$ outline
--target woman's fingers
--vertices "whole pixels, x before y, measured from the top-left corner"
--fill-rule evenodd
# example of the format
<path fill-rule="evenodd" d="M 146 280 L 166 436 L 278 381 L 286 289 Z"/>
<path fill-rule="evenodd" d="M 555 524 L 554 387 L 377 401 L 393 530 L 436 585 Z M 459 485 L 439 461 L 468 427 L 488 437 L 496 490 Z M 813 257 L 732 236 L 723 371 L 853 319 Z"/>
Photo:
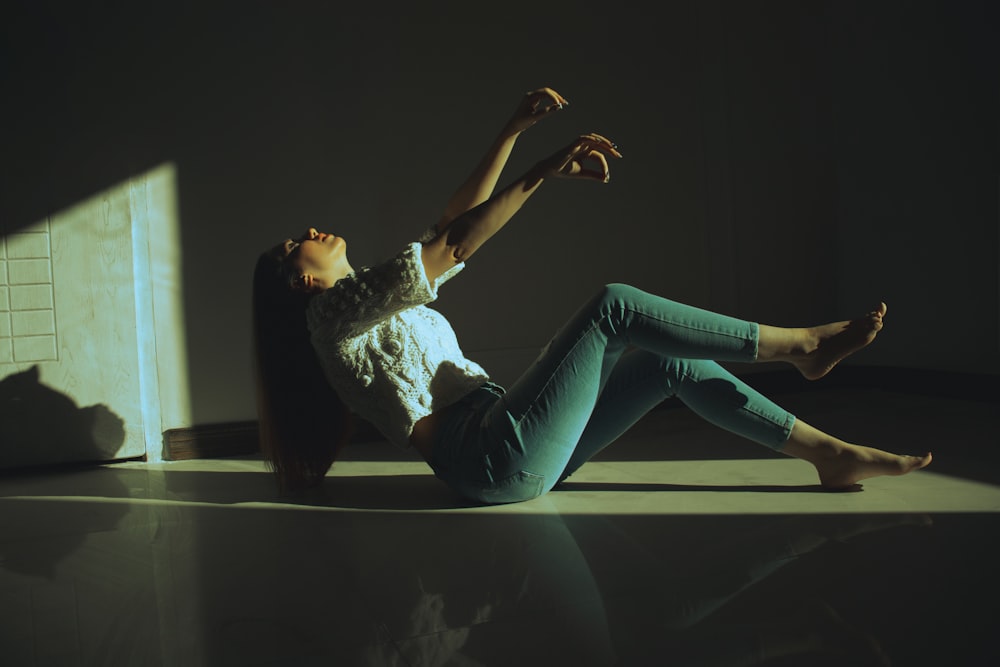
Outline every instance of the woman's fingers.
<path fill-rule="evenodd" d="M 551 88 L 539 88 L 525 93 L 508 125 L 508 129 L 519 132 L 527 129 L 546 116 L 563 108 L 568 102 L 565 98 Z"/>
<path fill-rule="evenodd" d="M 561 110 L 566 105 L 568 105 L 568 101 L 551 88 L 542 88 L 526 93 L 527 99 L 528 107 L 532 116 L 537 120 L 555 111 Z"/>
<path fill-rule="evenodd" d="M 608 163 L 604 154 L 598 150 L 590 149 L 581 157 L 580 164 L 581 171 L 579 175 L 584 177 L 596 179 L 606 183 L 610 180 L 610 173 Z M 587 168 L 586 161 L 597 162 L 597 168 Z"/>
<path fill-rule="evenodd" d="M 589 133 L 581 136 L 581 141 L 588 144 L 593 147 L 608 153 L 618 158 L 623 157 L 619 151 L 617 145 L 607 138 L 601 135 L 594 133 Z"/>
<path fill-rule="evenodd" d="M 544 87 L 526 93 L 527 96 L 535 101 L 536 106 L 543 99 L 548 99 L 550 103 L 546 108 L 556 107 L 560 108 L 569 104 L 568 100 L 551 88 Z"/>
<path fill-rule="evenodd" d="M 579 136 L 576 141 L 568 147 L 567 155 L 570 159 L 583 157 L 590 153 L 600 154 L 603 160 L 604 153 L 620 159 L 622 155 L 617 146 L 608 138 L 592 133 Z"/>
<path fill-rule="evenodd" d="M 611 179 L 607 156 L 621 158 L 622 154 L 611 140 L 595 133 L 588 133 L 577 137 L 573 142 L 564 149 L 552 155 L 546 162 L 545 171 L 551 175 L 564 177 L 593 179 L 607 183 Z"/>
<path fill-rule="evenodd" d="M 574 145 L 569 153 L 564 156 L 558 169 L 558 173 L 564 176 L 575 177 L 580 177 L 608 182 L 610 178 L 609 166 L 605 154 L 599 148 L 592 146 L 589 142 L 581 140 Z"/>

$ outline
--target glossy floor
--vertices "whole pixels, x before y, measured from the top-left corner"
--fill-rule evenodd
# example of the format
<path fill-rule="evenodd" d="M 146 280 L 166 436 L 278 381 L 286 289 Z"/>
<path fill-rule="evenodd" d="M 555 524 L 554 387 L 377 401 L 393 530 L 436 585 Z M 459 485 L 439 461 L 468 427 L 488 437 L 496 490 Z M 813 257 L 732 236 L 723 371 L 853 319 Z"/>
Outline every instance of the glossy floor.
<path fill-rule="evenodd" d="M 1000 665 L 996 644 L 1000 513 L 997 406 L 993 403 L 928 398 L 878 391 L 837 391 L 779 397 L 799 417 L 847 438 L 903 452 L 934 451 L 932 467 L 904 477 L 866 480 L 860 492 L 828 493 L 817 487 L 809 464 L 775 454 L 705 424 L 683 409 L 658 410 L 574 476 L 566 486 L 532 502 L 500 507 L 468 507 L 443 488 L 423 463 L 379 443 L 352 446 L 321 491 L 295 498 L 279 497 L 261 462 L 252 458 L 148 464 L 128 463 L 84 470 L 8 475 L 0 481 L 0 665 L 352 666 L 753 665 Z"/>

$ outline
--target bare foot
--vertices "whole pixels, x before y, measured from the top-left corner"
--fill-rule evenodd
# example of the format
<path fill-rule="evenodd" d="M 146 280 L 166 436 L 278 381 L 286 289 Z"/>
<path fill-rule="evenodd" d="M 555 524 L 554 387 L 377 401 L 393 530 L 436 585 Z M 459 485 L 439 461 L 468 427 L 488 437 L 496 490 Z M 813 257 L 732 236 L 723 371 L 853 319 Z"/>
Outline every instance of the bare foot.
<path fill-rule="evenodd" d="M 898 455 L 872 448 L 840 442 L 836 452 L 825 456 L 816 457 L 811 461 L 816 468 L 820 478 L 821 485 L 826 488 L 840 490 L 853 486 L 863 479 L 885 475 L 896 476 L 903 475 L 926 466 L 931 462 L 933 456 L 929 452 L 922 456 Z"/>
<path fill-rule="evenodd" d="M 853 320 L 839 322 L 813 327 L 807 330 L 812 342 L 803 355 L 792 361 L 804 377 L 810 380 L 816 380 L 826 375 L 844 358 L 871 343 L 882 327 L 887 307 L 885 303 L 880 303 L 878 307 L 864 316 Z"/>
<path fill-rule="evenodd" d="M 861 480 L 881 475 L 900 476 L 927 466 L 933 457 L 929 452 L 921 456 L 896 455 L 882 450 L 850 443 L 820 431 L 801 419 L 796 419 L 789 438 L 781 449 L 785 454 L 808 461 L 816 468 L 823 488 L 842 490 L 854 486 Z"/>

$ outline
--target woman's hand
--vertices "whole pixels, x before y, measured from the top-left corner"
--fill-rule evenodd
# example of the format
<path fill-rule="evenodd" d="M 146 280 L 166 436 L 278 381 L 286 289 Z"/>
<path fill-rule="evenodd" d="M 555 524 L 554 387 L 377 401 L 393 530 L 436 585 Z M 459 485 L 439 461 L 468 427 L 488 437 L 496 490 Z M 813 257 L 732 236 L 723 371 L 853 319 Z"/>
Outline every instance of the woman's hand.
<path fill-rule="evenodd" d="M 570 178 L 581 178 L 597 180 L 606 183 L 610 181 L 610 173 L 606 155 L 621 159 L 622 155 L 617 149 L 617 145 L 601 135 L 590 133 L 579 136 L 574 142 L 537 165 L 542 177 L 551 176 Z"/>
<path fill-rule="evenodd" d="M 439 234 L 424 246 L 422 256 L 425 272 L 429 279 L 434 280 L 456 264 L 467 261 L 478 249 L 510 220 L 539 187 L 546 177 L 584 178 L 608 182 L 610 177 L 606 156 L 622 157 L 615 144 L 603 136 L 591 133 L 579 136 L 570 145 L 538 163 L 517 180 L 476 206 L 467 209 L 444 229 L 439 229 Z"/>
<path fill-rule="evenodd" d="M 551 88 L 541 88 L 524 94 L 517 108 L 483 157 L 472 172 L 452 196 L 445 207 L 441 219 L 436 226 L 438 233 L 442 233 L 455 218 L 486 201 L 493 193 L 500 175 L 521 132 L 532 126 L 542 118 L 565 107 L 568 101 Z"/>
<path fill-rule="evenodd" d="M 570 103 L 552 88 L 544 87 L 525 93 L 518 106 L 505 128 L 507 132 L 516 134 L 522 132 L 550 114 L 560 110 Z"/>

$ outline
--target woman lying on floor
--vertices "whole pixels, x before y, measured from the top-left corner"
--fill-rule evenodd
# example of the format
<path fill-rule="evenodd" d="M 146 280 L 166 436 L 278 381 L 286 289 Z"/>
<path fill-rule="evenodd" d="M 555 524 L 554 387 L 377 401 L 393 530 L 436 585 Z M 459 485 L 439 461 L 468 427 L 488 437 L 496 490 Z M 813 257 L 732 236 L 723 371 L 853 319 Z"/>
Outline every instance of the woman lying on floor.
<path fill-rule="evenodd" d="M 823 487 L 842 490 L 875 475 L 902 475 L 930 464 L 931 455 L 903 456 L 847 442 L 806 424 L 722 368 L 717 362 L 787 361 L 809 379 L 821 378 L 846 356 L 871 343 L 884 324 L 885 303 L 855 319 L 799 328 L 783 328 L 743 320 L 676 302 L 620 283 L 604 286 L 562 327 L 523 376 L 506 389 L 490 381 L 484 369 L 464 356 L 448 320 L 427 305 L 485 242 L 500 230 L 548 178 L 609 182 L 608 158 L 622 158 L 615 144 L 599 134 L 583 134 L 496 193 L 495 186 L 519 134 L 568 104 L 558 92 L 546 87 L 526 94 L 475 170 L 448 203 L 441 221 L 384 263 L 355 270 L 347 259 L 345 239 L 312 229 L 261 254 L 254 274 L 254 327 L 262 452 L 285 490 L 319 483 L 350 436 L 353 415 L 371 422 L 394 444 L 419 451 L 438 477 L 464 497 L 487 504 L 524 501 L 548 492 L 667 397 L 675 396 L 708 421 L 765 446 L 814 464 Z"/>

